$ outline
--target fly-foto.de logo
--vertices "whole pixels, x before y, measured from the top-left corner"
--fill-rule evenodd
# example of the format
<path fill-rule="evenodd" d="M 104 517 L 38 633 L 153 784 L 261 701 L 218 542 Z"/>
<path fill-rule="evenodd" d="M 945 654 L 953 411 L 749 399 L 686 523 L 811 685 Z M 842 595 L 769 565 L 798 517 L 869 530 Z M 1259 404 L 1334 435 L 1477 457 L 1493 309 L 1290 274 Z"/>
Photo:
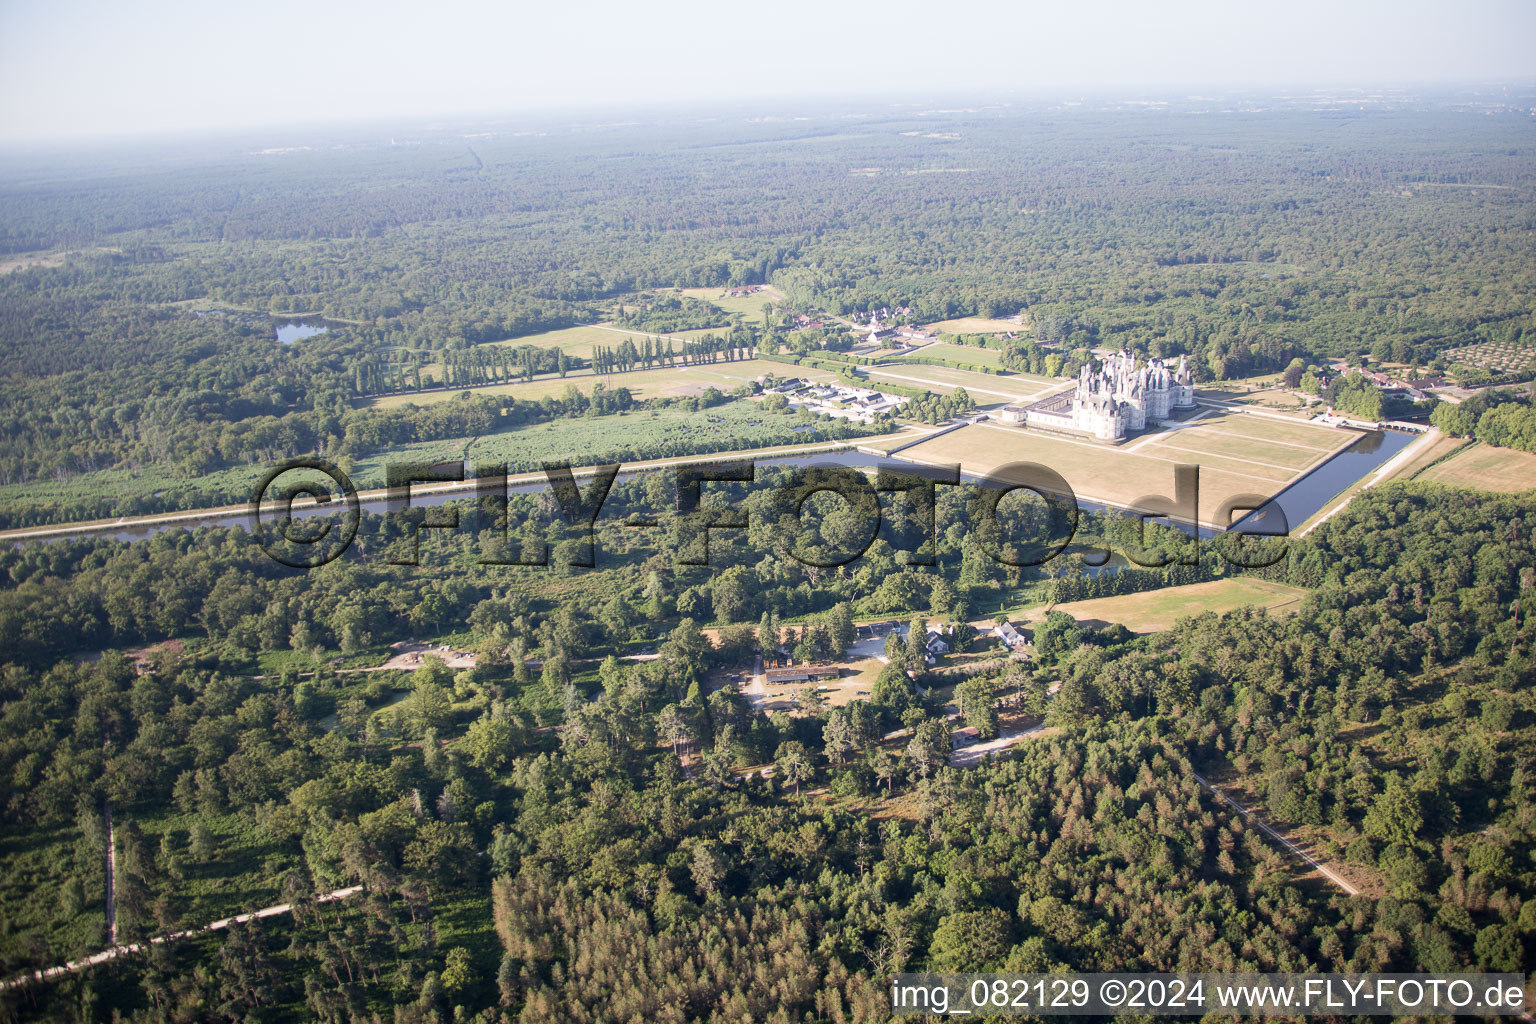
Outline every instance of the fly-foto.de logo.
<path fill-rule="evenodd" d="M 628 515 L 622 525 L 638 529 L 659 528 L 666 514 L 692 539 L 677 551 L 677 565 L 709 566 L 710 535 L 716 531 L 751 529 L 754 519 L 742 500 L 705 501 L 707 484 L 768 489 L 767 501 L 757 504 L 776 549 L 808 566 L 833 569 L 860 559 L 880 535 L 889 502 L 900 500 L 923 525 L 925 542 L 905 550 L 907 565 L 931 565 L 938 537 L 938 487 L 962 485 L 960 466 L 881 462 L 875 469 L 826 463 L 799 466 L 761 478 L 755 459 L 692 463 L 643 472 L 672 474 L 671 498 L 650 514 Z M 251 527 L 265 551 L 282 565 L 313 569 L 340 558 L 355 542 L 366 506 L 376 506 L 402 540 L 386 559 L 393 564 L 418 565 L 423 531 L 490 530 L 509 540 L 520 525 L 509 500 L 511 485 L 506 465 L 480 465 L 467 477 L 464 463 L 388 463 L 386 489 L 361 494 L 340 466 L 319 457 L 289 459 L 264 474 L 247 504 Z M 994 562 L 1016 568 L 1041 566 L 1067 553 L 1077 533 L 1083 507 L 1068 482 L 1049 466 L 1019 461 L 962 481 L 971 490 L 966 526 Z M 1133 525 L 1134 540 L 1120 548 L 1128 561 L 1146 567 L 1200 562 L 1199 465 L 1175 465 L 1173 498 L 1152 493 L 1116 511 Z M 575 471 L 568 463 L 545 463 L 536 486 L 552 495 L 548 514 L 558 517 L 577 540 L 561 557 L 566 566 L 596 567 L 597 525 L 623 467 L 614 463 Z M 1267 567 L 1286 557 L 1288 528 L 1283 511 L 1262 494 L 1235 494 L 1215 510 L 1212 524 L 1226 539 L 1217 554 L 1242 569 Z M 1010 535 L 999 506 L 1015 493 L 1038 498 L 1028 535 Z M 481 553 L 481 565 L 550 566 L 553 562 L 548 545 L 540 541 L 514 559 L 505 553 Z M 1145 544 L 1149 519 L 1181 527 L 1191 541 L 1175 553 Z M 1247 530 L 1239 525 L 1245 514 L 1264 509 L 1264 529 Z M 1087 564 L 1104 564 L 1110 552 L 1082 552 Z M 471 499 L 470 510 L 440 503 L 447 496 Z M 833 496 L 832 510 L 812 498 Z M 820 529 L 815 544 L 804 542 L 808 532 Z M 530 488 L 526 474 L 516 486 Z M 835 516 L 836 530 L 824 529 Z"/>

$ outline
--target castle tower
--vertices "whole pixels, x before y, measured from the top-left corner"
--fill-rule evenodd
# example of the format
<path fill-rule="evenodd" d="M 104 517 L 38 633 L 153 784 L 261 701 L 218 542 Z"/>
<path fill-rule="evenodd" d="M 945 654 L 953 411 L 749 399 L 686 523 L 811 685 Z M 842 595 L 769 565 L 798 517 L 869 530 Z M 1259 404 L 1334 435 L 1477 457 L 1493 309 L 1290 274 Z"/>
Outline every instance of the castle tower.
<path fill-rule="evenodd" d="M 1187 365 L 1186 357 L 1181 354 L 1172 389 L 1173 395 L 1173 406 L 1177 408 L 1191 408 L 1195 405 L 1193 381 L 1193 375 Z"/>

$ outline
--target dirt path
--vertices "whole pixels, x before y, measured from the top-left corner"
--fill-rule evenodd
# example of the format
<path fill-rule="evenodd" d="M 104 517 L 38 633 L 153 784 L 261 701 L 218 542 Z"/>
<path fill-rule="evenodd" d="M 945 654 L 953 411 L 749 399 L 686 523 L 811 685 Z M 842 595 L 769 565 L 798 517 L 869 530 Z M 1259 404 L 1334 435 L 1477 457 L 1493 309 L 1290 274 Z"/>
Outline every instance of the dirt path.
<path fill-rule="evenodd" d="M 0 990 L 14 988 L 32 981 L 42 981 L 79 971 L 115 959 L 144 951 L 146 944 L 114 945 L 110 948 L 85 957 L 48 968 L 37 970 L 13 977 L 0 983 Z M 148 945 L 161 944 L 193 936 L 200 933 L 227 929 L 233 924 L 241 924 L 256 919 L 288 914 L 292 911 L 292 904 L 284 903 L 252 912 L 218 920 L 198 928 L 186 930 L 150 939 Z M 363 891 L 361 885 L 331 891 L 316 897 L 316 903 L 324 903 L 347 898 Z"/>
<path fill-rule="evenodd" d="M 1041 734 L 1047 728 L 1043 722 L 1020 732 L 1001 736 L 991 741 L 982 742 L 956 749 L 951 753 L 950 764 L 955 767 L 967 767 L 979 763 L 989 755 L 1003 751 L 1031 737 Z"/>
<path fill-rule="evenodd" d="M 1223 792 L 1199 774 L 1191 772 L 1195 780 L 1240 814 L 1247 821 L 1258 828 L 1268 837 L 1280 844 L 1285 850 L 1301 860 L 1349 896 L 1358 896 L 1360 891 L 1326 865 L 1258 818 L 1234 799 Z"/>
<path fill-rule="evenodd" d="M 105 912 L 106 922 L 106 936 L 108 944 L 114 947 L 117 943 L 117 933 L 115 915 L 116 908 L 115 901 L 115 841 L 110 803 L 104 803 L 104 811 L 106 838 L 105 865 L 106 887 Z"/>

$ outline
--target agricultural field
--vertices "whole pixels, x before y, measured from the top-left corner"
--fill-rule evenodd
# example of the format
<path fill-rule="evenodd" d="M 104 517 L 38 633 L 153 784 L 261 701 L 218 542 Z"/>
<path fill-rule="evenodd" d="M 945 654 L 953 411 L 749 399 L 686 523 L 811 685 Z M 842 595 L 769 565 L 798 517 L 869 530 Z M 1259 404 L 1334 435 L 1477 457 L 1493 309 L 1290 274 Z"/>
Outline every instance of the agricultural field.
<path fill-rule="evenodd" d="M 1323 459 L 1356 440 L 1353 432 L 1247 416 L 1239 413 L 1215 413 L 1186 426 L 1160 431 L 1120 448 L 987 422 L 968 426 L 905 450 L 899 457 L 940 464 L 960 463 L 964 472 L 984 475 L 1012 462 L 1028 461 L 1050 466 L 1065 479 L 1079 499 L 1126 507 L 1149 495 L 1174 496 L 1174 466 L 1179 463 L 1200 465 L 1199 520 L 1211 526 L 1222 503 L 1241 494 L 1270 498 Z"/>
<path fill-rule="evenodd" d="M 742 297 L 732 298 L 726 296 L 727 289 L 713 287 L 674 289 L 657 289 L 661 294 L 680 294 L 711 303 L 729 314 L 742 314 L 749 323 L 760 324 L 764 322 L 762 308 L 765 303 L 784 301 L 785 295 L 771 286 L 764 286 L 760 291 Z"/>
<path fill-rule="evenodd" d="M 698 412 L 675 409 L 633 411 L 594 419 L 568 418 L 475 437 L 462 437 L 402 446 L 358 462 L 354 477 L 359 487 L 382 486 L 386 462 L 419 462 L 464 461 L 507 464 L 512 472 L 537 469 L 544 461 L 569 460 L 576 465 L 590 465 L 609 460 L 627 462 L 711 452 L 746 450 L 823 440 L 822 427 L 794 415 L 765 413 L 756 402 L 741 400 Z"/>
<path fill-rule="evenodd" d="M 1483 368 L 1496 373 L 1520 374 L 1536 372 L 1536 345 L 1523 341 L 1490 341 L 1479 344 L 1444 350 L 1443 356 L 1448 365 L 1460 364 Z"/>
<path fill-rule="evenodd" d="M 1139 593 L 1058 604 L 1052 609 L 1068 612 L 1079 622 L 1106 625 L 1118 623 L 1135 633 L 1150 633 L 1170 629 L 1179 618 L 1209 611 L 1219 614 L 1248 606 L 1264 607 L 1273 612 L 1295 610 L 1307 593 L 1305 589 L 1245 576 Z M 1044 620 L 1046 608 L 1031 609 L 1028 621 Z"/>
<path fill-rule="evenodd" d="M 530 345 L 541 348 L 559 348 L 567 354 L 589 359 L 595 346 L 616 344 L 622 336 L 593 325 L 586 325 L 507 339 L 490 343 L 512 347 Z"/>
<path fill-rule="evenodd" d="M 647 337 L 656 338 L 695 339 L 709 333 L 720 334 L 720 328 L 678 331 L 669 334 L 635 331 L 606 324 L 580 326 L 501 340 L 490 344 L 517 347 L 531 345 L 542 348 L 559 348 L 567 354 L 590 359 L 595 347 L 616 347 L 628 336 L 638 343 L 640 339 Z"/>
<path fill-rule="evenodd" d="M 941 342 L 936 342 L 917 349 L 910 354 L 925 359 L 937 359 L 955 362 L 1002 368 L 1002 354 L 999 350 L 971 345 L 957 345 Z"/>
<path fill-rule="evenodd" d="M 1014 375 L 991 375 L 945 367 L 920 364 L 888 364 L 878 369 L 870 368 L 867 379 L 874 384 L 885 381 L 906 386 L 923 386 L 943 395 L 958 387 L 965 387 L 980 406 L 1034 399 L 1044 394 L 1050 386 L 1042 382 L 1048 379 Z"/>
<path fill-rule="evenodd" d="M 925 325 L 927 330 L 953 334 L 972 334 L 1017 332 L 1025 329 L 1016 319 L 991 319 L 979 317 L 963 317 Z"/>
<path fill-rule="evenodd" d="M 563 395 L 568 387 L 575 387 L 584 394 L 589 394 L 598 380 L 608 389 L 628 388 L 637 399 L 697 396 L 711 386 L 725 393 L 760 376 L 771 375 L 782 377 L 797 376 L 815 381 L 836 380 L 835 372 L 807 367 L 798 367 L 767 360 L 743 360 L 686 367 L 675 367 L 597 375 L 587 372 L 571 373 L 567 377 L 543 376 L 532 381 L 497 384 L 470 389 L 475 395 L 505 395 L 528 401 Z M 389 408 L 412 404 L 422 406 L 452 399 L 461 393 L 460 388 L 419 394 L 409 393 L 379 397 L 369 402 L 374 407 Z"/>
<path fill-rule="evenodd" d="M 1418 475 L 1415 479 L 1480 490 L 1507 493 L 1524 492 L 1536 487 L 1536 455 L 1510 449 L 1475 443 Z"/>

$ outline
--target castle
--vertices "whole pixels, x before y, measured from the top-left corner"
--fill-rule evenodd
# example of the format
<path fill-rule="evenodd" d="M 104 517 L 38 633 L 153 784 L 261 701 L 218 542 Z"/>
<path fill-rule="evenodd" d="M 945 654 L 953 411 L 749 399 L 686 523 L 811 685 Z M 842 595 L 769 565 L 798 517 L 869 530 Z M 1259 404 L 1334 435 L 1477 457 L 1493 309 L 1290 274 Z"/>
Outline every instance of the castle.
<path fill-rule="evenodd" d="M 1192 373 L 1181 355 L 1176 371 L 1157 358 L 1141 366 L 1133 353 L 1123 351 L 1106 359 L 1097 373 L 1084 364 L 1076 388 L 1028 406 L 1016 405 L 1003 409 L 1003 420 L 1042 428 L 1084 434 L 1103 440 L 1117 440 L 1167 420 L 1176 411 L 1195 407 Z"/>

